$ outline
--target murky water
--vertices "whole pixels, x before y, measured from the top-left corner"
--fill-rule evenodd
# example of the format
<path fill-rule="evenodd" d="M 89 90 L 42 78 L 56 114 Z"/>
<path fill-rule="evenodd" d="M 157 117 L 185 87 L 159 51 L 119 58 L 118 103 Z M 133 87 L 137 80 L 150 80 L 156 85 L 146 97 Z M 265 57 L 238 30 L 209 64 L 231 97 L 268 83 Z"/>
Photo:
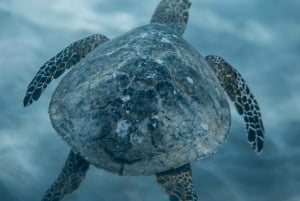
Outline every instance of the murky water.
<path fill-rule="evenodd" d="M 300 115 L 299 94 L 300 78 L 299 62 L 300 46 L 299 12 L 300 4 L 298 0 L 283 1 L 275 0 L 228 0 L 222 1 L 192 0 L 192 5 L 189 24 L 184 36 L 202 55 L 213 54 L 221 55 L 239 70 L 248 83 L 260 104 L 266 131 L 265 152 L 259 156 L 252 152 L 246 141 L 243 122 L 234 109 L 231 133 L 228 142 L 215 156 L 193 163 L 194 181 L 200 200 L 211 201 L 227 200 L 234 201 L 300 201 Z M 68 153 L 68 148 L 55 133 L 48 118 L 47 110 L 51 94 L 57 83 L 53 82 L 38 101 L 24 110 L 22 103 L 26 88 L 40 66 L 68 44 L 80 38 L 95 33 L 102 33 L 111 38 L 140 25 L 148 23 L 158 0 L 147 0 L 143 1 L 133 0 L 54 0 L 50 1 L 26 0 L 0 0 L 0 162 L 0 201 L 30 201 L 39 200 L 58 174 Z M 118 177 L 92 167 L 85 180 L 77 191 L 63 200 L 76 201 L 82 200 L 95 201 L 119 200 L 126 201 L 164 201 L 168 198 L 157 185 L 154 177 Z"/>

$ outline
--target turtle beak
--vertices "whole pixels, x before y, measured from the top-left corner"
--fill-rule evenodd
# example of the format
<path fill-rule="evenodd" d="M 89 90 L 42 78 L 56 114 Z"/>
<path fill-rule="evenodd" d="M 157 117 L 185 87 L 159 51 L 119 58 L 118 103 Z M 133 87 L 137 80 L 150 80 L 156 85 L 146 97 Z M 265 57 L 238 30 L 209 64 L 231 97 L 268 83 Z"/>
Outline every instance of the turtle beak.
<path fill-rule="evenodd" d="M 191 2 L 188 3 L 188 8 L 192 7 L 191 6 Z"/>

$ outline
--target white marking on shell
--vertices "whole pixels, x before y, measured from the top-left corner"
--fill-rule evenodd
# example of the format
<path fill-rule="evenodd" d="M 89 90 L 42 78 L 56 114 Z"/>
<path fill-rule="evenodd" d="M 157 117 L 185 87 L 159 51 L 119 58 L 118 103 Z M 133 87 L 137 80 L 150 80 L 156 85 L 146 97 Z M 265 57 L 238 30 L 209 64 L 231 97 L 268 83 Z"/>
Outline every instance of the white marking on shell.
<path fill-rule="evenodd" d="M 208 125 L 204 123 L 201 123 L 200 126 L 202 127 L 204 131 L 208 131 Z"/>
<path fill-rule="evenodd" d="M 187 81 L 191 84 L 195 83 L 194 82 L 192 78 L 188 77 L 186 77 Z"/>
<path fill-rule="evenodd" d="M 109 56 L 113 54 L 114 52 L 115 54 L 115 50 L 112 51 L 107 53 L 106 56 Z"/>
<path fill-rule="evenodd" d="M 154 78 L 158 75 L 154 72 L 153 73 L 149 73 L 146 77 L 148 79 L 156 79 Z"/>
<path fill-rule="evenodd" d="M 144 142 L 144 137 L 136 135 L 131 135 L 130 138 L 130 143 L 133 144 L 140 144 Z"/>
<path fill-rule="evenodd" d="M 144 38 L 149 34 L 147 33 L 142 33 L 141 37 Z"/>
<path fill-rule="evenodd" d="M 161 41 L 162 42 L 167 43 L 171 43 L 171 41 L 170 40 L 166 38 L 162 38 Z"/>
<path fill-rule="evenodd" d="M 126 102 L 130 100 L 130 96 L 128 95 L 124 95 L 126 96 L 121 97 L 121 100 L 124 102 Z"/>
<path fill-rule="evenodd" d="M 117 123 L 116 133 L 119 137 L 123 138 L 127 136 L 128 134 L 128 130 L 131 125 L 131 124 L 126 121 L 126 120 L 123 119 L 121 120 Z"/>
<path fill-rule="evenodd" d="M 157 124 L 158 123 L 154 123 L 152 124 L 153 128 L 156 128 Z"/>
<path fill-rule="evenodd" d="M 156 59 L 155 61 L 159 64 L 163 64 L 164 62 L 160 59 Z"/>

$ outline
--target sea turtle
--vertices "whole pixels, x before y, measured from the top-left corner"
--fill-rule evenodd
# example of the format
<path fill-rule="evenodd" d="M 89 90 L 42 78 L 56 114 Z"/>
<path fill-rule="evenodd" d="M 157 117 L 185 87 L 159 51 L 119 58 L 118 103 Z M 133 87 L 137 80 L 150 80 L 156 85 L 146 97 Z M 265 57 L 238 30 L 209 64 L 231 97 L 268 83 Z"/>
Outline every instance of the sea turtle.
<path fill-rule="evenodd" d="M 52 97 L 49 109 L 51 123 L 62 139 L 68 143 L 72 149 L 58 178 L 46 193 L 42 201 L 60 201 L 66 193 L 70 193 L 76 189 L 85 176 L 90 164 L 102 169 L 121 175 L 148 175 L 155 174 L 158 182 L 169 196 L 169 201 L 197 201 L 197 195 L 193 187 L 191 167 L 190 163 L 208 156 L 215 152 L 226 141 L 230 124 L 230 112 L 226 94 L 235 105 L 239 114 L 243 116 L 246 125 L 247 139 L 254 151 L 261 153 L 263 149 L 264 133 L 260 110 L 257 102 L 240 74 L 221 57 L 212 55 L 204 57 L 182 38 L 188 19 L 191 3 L 187 0 L 162 0 L 157 7 L 149 24 L 135 29 L 111 40 L 105 36 L 98 34 L 86 37 L 71 44 L 42 66 L 28 86 L 24 100 L 25 107 L 38 99 L 52 79 L 56 79 L 67 69 L 72 68 L 60 82 Z"/>

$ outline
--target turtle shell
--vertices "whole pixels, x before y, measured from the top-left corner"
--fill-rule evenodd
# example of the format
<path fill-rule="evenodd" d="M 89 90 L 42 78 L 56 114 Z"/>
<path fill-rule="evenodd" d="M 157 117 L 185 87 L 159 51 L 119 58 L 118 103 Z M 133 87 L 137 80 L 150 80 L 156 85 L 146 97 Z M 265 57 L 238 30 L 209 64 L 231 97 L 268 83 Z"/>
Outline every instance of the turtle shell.
<path fill-rule="evenodd" d="M 215 152 L 226 140 L 230 124 L 230 115 L 229 106 L 225 95 L 214 73 L 201 55 L 181 37 L 166 26 L 157 24 L 150 24 L 133 30 L 105 43 L 94 50 L 83 59 L 61 80 L 52 97 L 49 108 L 49 112 L 52 124 L 56 130 L 75 152 L 79 152 L 85 159 L 97 167 L 121 175 L 147 175 L 165 171 L 208 156 Z"/>

